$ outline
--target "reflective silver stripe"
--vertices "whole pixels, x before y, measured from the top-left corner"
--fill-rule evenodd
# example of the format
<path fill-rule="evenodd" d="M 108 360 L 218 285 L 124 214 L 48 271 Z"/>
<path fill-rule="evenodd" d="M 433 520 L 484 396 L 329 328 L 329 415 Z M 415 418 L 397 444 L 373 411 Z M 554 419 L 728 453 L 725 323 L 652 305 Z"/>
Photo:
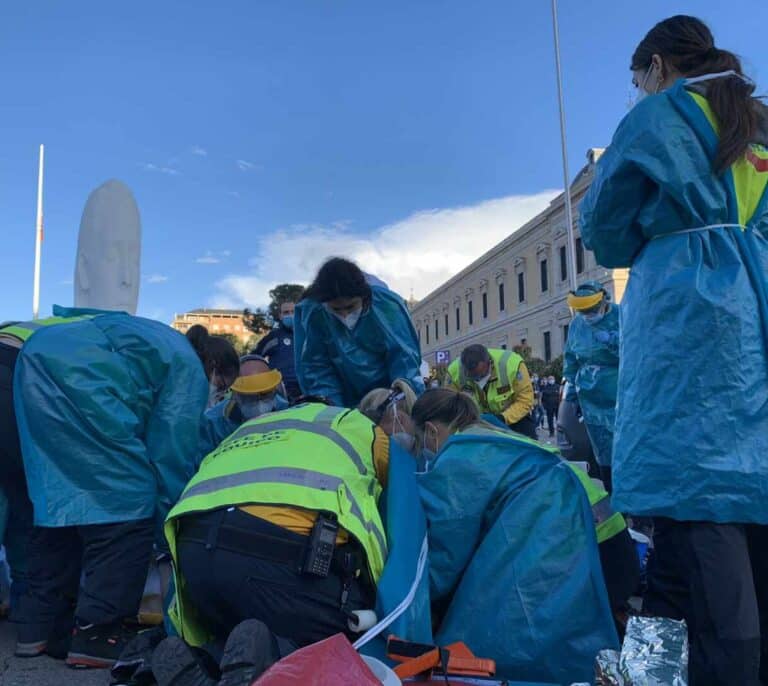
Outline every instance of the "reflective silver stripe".
<path fill-rule="evenodd" d="M 251 424 L 246 424 L 237 431 L 227 440 L 227 444 L 249 435 L 288 430 L 298 430 L 322 436 L 332 441 L 347 454 L 362 475 L 369 473 L 360 456 L 353 446 L 340 434 L 329 426 L 319 423 L 305 420 L 291 419 L 285 419 L 268 422 Z"/>
<path fill-rule="evenodd" d="M 274 338 L 268 342 L 263 346 L 261 354 L 264 355 L 268 355 L 270 350 L 271 350 L 279 345 L 277 338 Z"/>
<path fill-rule="evenodd" d="M 598 526 L 610 518 L 614 514 L 610 502 L 610 497 L 606 496 L 592 506 L 592 510 L 595 526 Z"/>
<path fill-rule="evenodd" d="M 506 351 L 501 357 L 499 363 L 498 375 L 499 375 L 500 384 L 502 387 L 506 387 L 510 386 L 510 381 L 507 368 L 508 367 L 508 363 L 512 355 L 512 351 Z"/>
<path fill-rule="evenodd" d="M 215 477 L 201 482 L 187 489 L 182 496 L 180 502 L 192 497 L 209 494 L 225 489 L 264 483 L 293 485 L 322 491 L 337 492 L 342 485 L 350 502 L 350 512 L 360 523 L 367 532 L 375 536 L 383 553 L 386 555 L 387 547 L 383 534 L 374 523 L 366 521 L 363 513 L 353 494 L 340 478 L 309 470 L 289 467 L 268 467 Z"/>
<path fill-rule="evenodd" d="M 326 406 L 318 413 L 313 421 L 329 426 L 330 426 L 339 415 L 346 411 L 345 408 L 343 408 L 332 406 Z"/>

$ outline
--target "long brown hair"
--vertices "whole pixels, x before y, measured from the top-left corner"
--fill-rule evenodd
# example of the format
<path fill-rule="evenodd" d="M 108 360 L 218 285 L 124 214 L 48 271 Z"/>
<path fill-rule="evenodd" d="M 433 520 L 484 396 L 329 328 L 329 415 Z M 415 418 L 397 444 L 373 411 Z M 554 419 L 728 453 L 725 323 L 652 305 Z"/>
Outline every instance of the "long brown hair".
<path fill-rule="evenodd" d="M 422 432 L 427 421 L 438 421 L 460 431 L 477 422 L 480 418 L 477 406 L 472 398 L 454 389 L 442 388 L 429 390 L 420 396 L 413 407 L 411 415 L 417 429 Z"/>
<path fill-rule="evenodd" d="M 658 54 L 668 64 L 687 77 L 732 70 L 739 75 L 743 74 L 740 59 L 733 53 L 716 47 L 710 29 L 700 19 L 685 15 L 676 15 L 659 23 L 651 29 L 635 50 L 631 62 L 631 71 L 649 69 L 654 54 Z M 713 166 L 716 173 L 721 174 L 744 154 L 758 128 L 758 114 L 755 100 L 752 96 L 756 85 L 734 76 L 714 79 L 708 84 L 707 99 L 719 124 L 720 139 Z"/>

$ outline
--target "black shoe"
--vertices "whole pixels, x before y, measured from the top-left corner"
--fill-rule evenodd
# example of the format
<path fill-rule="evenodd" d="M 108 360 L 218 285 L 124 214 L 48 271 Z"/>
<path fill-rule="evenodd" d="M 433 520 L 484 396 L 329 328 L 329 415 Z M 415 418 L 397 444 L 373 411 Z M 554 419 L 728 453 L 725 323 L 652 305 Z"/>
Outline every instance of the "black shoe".
<path fill-rule="evenodd" d="M 169 637 L 162 641 L 155 650 L 152 659 L 152 672 L 159 686 L 216 686 L 216 680 L 210 677 L 193 651 L 180 637 Z"/>
<path fill-rule="evenodd" d="M 279 660 L 279 653 L 275 637 L 264 623 L 254 618 L 240 623 L 230 634 L 226 643 L 221 663 L 222 678 L 219 682 L 219 686 L 250 686 L 254 680 L 260 676 L 273 664 Z"/>
<path fill-rule="evenodd" d="M 72 640 L 66 660 L 66 664 L 73 668 L 111 668 L 118 659 L 128 643 L 135 637 L 136 631 L 125 627 L 121 621 L 105 625 L 89 625 L 84 627 L 76 625 L 72 635 Z"/>
<path fill-rule="evenodd" d="M 14 653 L 16 657 L 28 658 L 46 655 L 58 660 L 65 660 L 69 651 L 72 634 L 72 620 L 71 615 L 55 621 L 53 627 L 46 638 L 34 641 L 18 641 Z"/>

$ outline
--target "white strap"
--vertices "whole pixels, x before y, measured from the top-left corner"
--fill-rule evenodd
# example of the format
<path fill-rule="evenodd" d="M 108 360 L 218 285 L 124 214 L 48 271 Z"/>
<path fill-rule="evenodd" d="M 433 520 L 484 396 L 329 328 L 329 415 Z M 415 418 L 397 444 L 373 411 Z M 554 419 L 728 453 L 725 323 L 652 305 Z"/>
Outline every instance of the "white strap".
<path fill-rule="evenodd" d="M 742 75 L 732 69 L 714 73 L 705 74 L 695 77 L 685 78 L 685 84 L 687 85 L 719 78 L 730 76 L 735 76 L 750 85 L 754 83 L 749 77 Z"/>
<path fill-rule="evenodd" d="M 722 228 L 737 228 L 745 231 L 748 227 L 737 223 L 721 223 L 719 224 L 715 224 L 694 228 L 681 230 L 653 236 L 653 240 L 675 235 L 700 232 Z"/>
<path fill-rule="evenodd" d="M 369 630 L 352 645 L 357 650 L 358 650 L 379 635 L 409 608 L 415 597 L 417 590 L 425 571 L 428 555 L 428 536 L 425 534 L 422 544 L 413 581 L 408 592 L 401 602 L 385 617 Z"/>

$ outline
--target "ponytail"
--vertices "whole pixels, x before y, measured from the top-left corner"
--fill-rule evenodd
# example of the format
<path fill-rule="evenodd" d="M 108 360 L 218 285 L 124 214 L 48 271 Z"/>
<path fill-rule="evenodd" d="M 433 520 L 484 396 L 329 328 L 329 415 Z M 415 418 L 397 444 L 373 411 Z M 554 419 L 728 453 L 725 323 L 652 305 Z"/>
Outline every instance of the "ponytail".
<path fill-rule="evenodd" d="M 194 325 L 186 332 L 186 336 L 202 363 L 207 377 L 210 379 L 214 371 L 228 378 L 234 379 L 239 373 L 240 360 L 232 344 L 226 339 L 220 336 L 210 335 L 205 327 L 201 325 Z"/>
<path fill-rule="evenodd" d="M 708 84 L 707 98 L 719 127 L 719 143 L 712 166 L 716 174 L 721 175 L 735 162 L 743 156 L 758 130 L 758 115 L 757 102 L 753 95 L 756 86 L 751 81 L 744 79 L 741 61 L 734 53 L 715 47 L 714 38 L 706 24 L 697 18 L 685 15 L 676 15 L 661 22 L 652 28 L 638 46 L 632 58 L 631 67 L 633 71 L 646 69 L 650 66 L 653 55 L 658 55 L 669 65 L 686 77 L 691 77 L 733 70 L 735 74 L 714 79 Z"/>

